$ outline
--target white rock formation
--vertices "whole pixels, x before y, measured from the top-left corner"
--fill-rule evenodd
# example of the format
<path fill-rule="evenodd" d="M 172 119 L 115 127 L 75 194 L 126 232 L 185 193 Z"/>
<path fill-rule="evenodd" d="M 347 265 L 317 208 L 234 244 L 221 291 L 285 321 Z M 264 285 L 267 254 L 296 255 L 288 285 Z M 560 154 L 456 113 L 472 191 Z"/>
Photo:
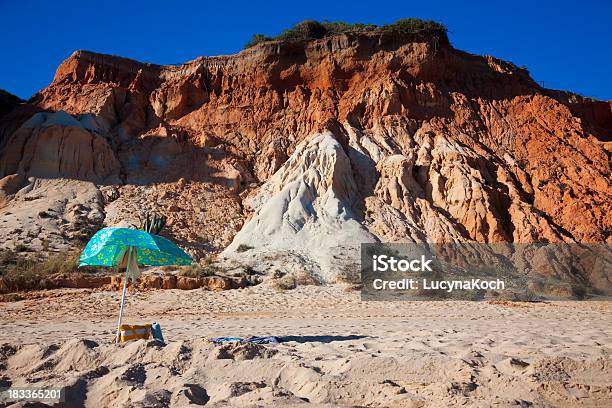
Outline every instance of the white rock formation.
<path fill-rule="evenodd" d="M 347 268 L 356 269 L 359 263 L 359 247 L 361 243 L 376 242 L 376 238 L 366 230 L 356 218 L 353 207 L 357 198 L 357 192 L 350 161 L 340 144 L 331 132 L 315 134 L 298 145 L 295 151 L 279 170 L 251 197 L 244 202 L 255 214 L 236 236 L 231 244 L 223 253 L 230 258 L 252 259 L 259 252 L 283 250 L 301 255 L 318 264 L 319 277 L 324 281 L 333 281 L 337 275 Z M 246 254 L 237 251 L 246 247 L 253 247 Z"/>

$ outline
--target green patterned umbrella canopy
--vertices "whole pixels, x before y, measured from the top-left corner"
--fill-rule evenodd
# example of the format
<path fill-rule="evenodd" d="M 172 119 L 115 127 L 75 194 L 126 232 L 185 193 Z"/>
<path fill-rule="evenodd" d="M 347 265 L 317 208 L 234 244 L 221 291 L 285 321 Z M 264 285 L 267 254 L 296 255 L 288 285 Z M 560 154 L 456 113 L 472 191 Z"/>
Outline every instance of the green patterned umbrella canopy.
<path fill-rule="evenodd" d="M 140 230 L 125 228 L 104 228 L 96 233 L 89 241 L 80 258 L 79 266 L 114 266 L 120 263 L 125 253 L 130 246 L 136 248 L 137 258 L 137 264 L 145 266 L 182 265 L 188 265 L 192 264 L 192 258 L 175 244 L 163 237 Z"/>

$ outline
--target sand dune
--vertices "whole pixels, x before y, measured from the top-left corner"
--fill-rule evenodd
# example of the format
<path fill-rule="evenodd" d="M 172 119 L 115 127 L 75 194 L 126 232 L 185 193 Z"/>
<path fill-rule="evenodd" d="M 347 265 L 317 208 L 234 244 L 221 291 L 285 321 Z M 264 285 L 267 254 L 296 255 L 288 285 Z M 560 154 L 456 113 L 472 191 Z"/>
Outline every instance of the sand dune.
<path fill-rule="evenodd" d="M 328 287 L 305 286 L 283 293 L 263 285 L 247 289 L 222 292 L 194 291 L 149 291 L 129 294 L 127 321 L 131 323 L 159 321 L 169 344 L 163 347 L 153 341 L 139 341 L 120 346 L 110 344 L 119 294 L 105 291 L 67 290 L 48 291 L 45 298 L 0 304 L 0 366 L 3 385 L 21 386 L 27 383 L 66 387 L 72 406 L 132 406 L 136 407 L 204 405 L 209 406 L 379 406 L 383 407 L 466 406 L 608 406 L 612 405 L 612 306 L 605 302 L 571 302 L 496 304 L 472 302 L 360 302 L 358 292 L 350 292 L 340 285 Z M 218 336 L 247 337 L 253 335 L 285 336 L 285 341 L 275 346 L 232 343 L 216 345 L 207 339 Z"/>

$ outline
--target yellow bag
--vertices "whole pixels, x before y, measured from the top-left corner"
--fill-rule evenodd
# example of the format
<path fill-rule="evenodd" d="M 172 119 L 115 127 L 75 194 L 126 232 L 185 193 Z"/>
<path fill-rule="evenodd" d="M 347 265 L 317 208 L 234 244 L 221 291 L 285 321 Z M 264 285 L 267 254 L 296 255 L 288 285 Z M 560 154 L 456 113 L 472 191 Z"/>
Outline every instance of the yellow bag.
<path fill-rule="evenodd" d="M 151 324 L 139 325 L 132 325 L 122 324 L 120 327 L 120 342 L 125 342 L 133 340 L 142 339 L 149 339 L 151 332 Z"/>

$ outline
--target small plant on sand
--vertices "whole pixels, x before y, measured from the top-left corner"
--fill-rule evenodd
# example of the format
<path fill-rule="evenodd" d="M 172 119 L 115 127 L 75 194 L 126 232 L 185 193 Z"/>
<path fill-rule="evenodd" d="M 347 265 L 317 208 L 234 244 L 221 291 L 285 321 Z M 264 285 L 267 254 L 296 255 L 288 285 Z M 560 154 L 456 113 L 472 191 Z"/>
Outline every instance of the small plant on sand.
<path fill-rule="evenodd" d="M 27 245 L 23 244 L 17 244 L 15 247 L 14 251 L 18 253 L 26 252 L 29 251 L 29 247 Z"/>
<path fill-rule="evenodd" d="M 240 253 L 248 251 L 252 249 L 253 249 L 253 247 L 248 245 L 242 244 L 240 244 L 235 251 Z"/>
<path fill-rule="evenodd" d="M 280 278 L 270 280 L 270 286 L 275 289 L 279 291 L 283 291 L 295 289 L 297 286 L 297 282 L 294 276 L 290 275 L 286 275 Z"/>
<path fill-rule="evenodd" d="M 306 271 L 302 271 L 295 275 L 296 284 L 300 286 L 316 286 L 321 285 L 321 281 L 311 273 L 310 273 Z"/>
<path fill-rule="evenodd" d="M 347 283 L 353 285 L 357 285 L 361 284 L 360 268 L 358 264 L 352 264 L 346 266 L 341 270 L 339 272 L 336 278 L 336 283 Z"/>

